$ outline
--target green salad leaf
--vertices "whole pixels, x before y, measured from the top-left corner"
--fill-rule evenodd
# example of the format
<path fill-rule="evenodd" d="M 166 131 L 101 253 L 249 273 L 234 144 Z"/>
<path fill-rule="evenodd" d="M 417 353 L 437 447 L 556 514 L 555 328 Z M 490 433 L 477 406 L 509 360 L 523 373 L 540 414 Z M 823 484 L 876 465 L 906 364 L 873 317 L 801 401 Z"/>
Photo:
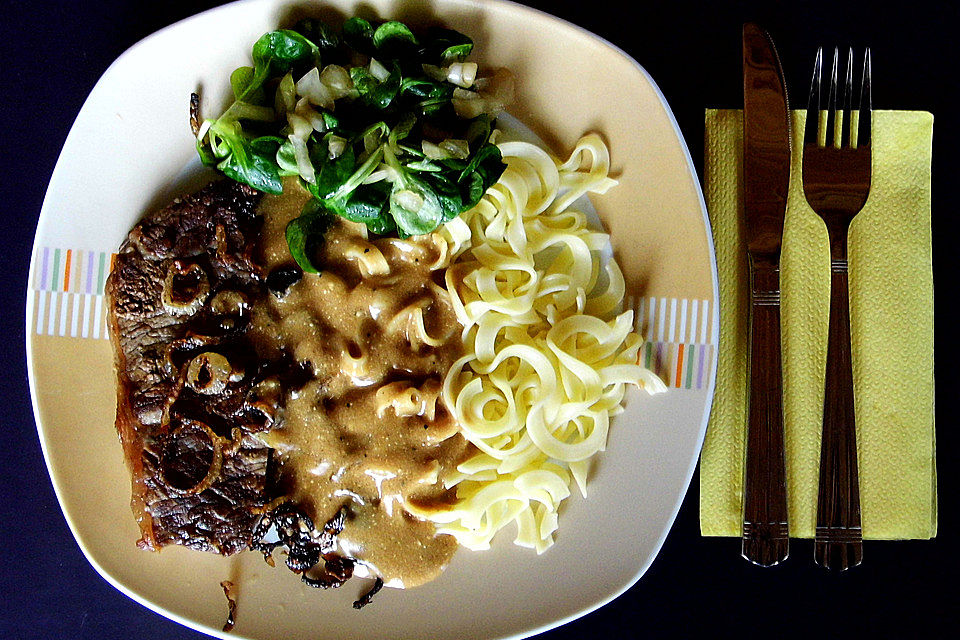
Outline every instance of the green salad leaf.
<path fill-rule="evenodd" d="M 316 61 L 319 56 L 318 46 L 296 31 L 288 30 L 280 30 L 264 34 L 255 44 L 252 51 L 252 56 L 254 63 L 254 71 L 247 86 L 237 98 L 238 101 L 243 101 L 255 91 L 261 89 L 266 81 L 273 77 L 281 77 L 298 64 Z"/>
<path fill-rule="evenodd" d="M 318 246 L 322 241 L 323 235 L 331 223 L 331 219 L 317 200 L 307 202 L 300 216 L 290 221 L 285 228 L 285 237 L 292 256 L 300 268 L 306 273 L 319 273 L 319 269 L 314 262 Z"/>
<path fill-rule="evenodd" d="M 321 55 L 335 53 L 341 45 L 341 37 L 332 26 L 320 20 L 308 18 L 299 21 L 293 30 L 300 34 L 313 43 L 318 47 Z"/>
<path fill-rule="evenodd" d="M 227 176 L 261 191 L 274 194 L 282 193 L 281 177 L 275 160 L 276 148 L 262 143 L 255 144 L 256 140 L 245 135 L 238 120 L 219 120 L 211 126 L 209 134 L 210 142 L 209 148 L 200 149 L 201 160 L 206 164 L 212 164 Z"/>
<path fill-rule="evenodd" d="M 343 29 L 343 39 L 349 47 L 360 53 L 369 55 L 373 53 L 375 48 L 373 42 L 374 28 L 370 22 L 360 17 L 351 17 L 344 22 Z"/>
<path fill-rule="evenodd" d="M 377 51 L 377 55 L 393 58 L 401 58 L 415 53 L 419 45 L 418 40 L 410 29 L 403 22 L 389 21 L 378 26 L 372 35 L 372 42 Z"/>
<path fill-rule="evenodd" d="M 455 30 L 438 27 L 434 27 L 427 31 L 425 57 L 430 63 L 439 65 L 453 61 L 463 61 L 472 52 L 473 42 L 469 37 Z"/>
<path fill-rule="evenodd" d="M 376 79 L 370 71 L 363 67 L 355 67 L 350 70 L 350 75 L 362 101 L 368 106 L 375 109 L 384 110 L 389 106 L 399 93 L 402 79 L 399 65 L 394 64 L 392 70 L 387 78 L 381 81 Z"/>
<path fill-rule="evenodd" d="M 255 68 L 245 66 L 239 67 L 231 74 L 230 80 L 234 96 L 237 101 L 246 98 L 252 103 L 262 104 L 266 98 L 262 86 L 251 92 L 247 97 L 247 89 L 253 84 L 255 73 Z"/>

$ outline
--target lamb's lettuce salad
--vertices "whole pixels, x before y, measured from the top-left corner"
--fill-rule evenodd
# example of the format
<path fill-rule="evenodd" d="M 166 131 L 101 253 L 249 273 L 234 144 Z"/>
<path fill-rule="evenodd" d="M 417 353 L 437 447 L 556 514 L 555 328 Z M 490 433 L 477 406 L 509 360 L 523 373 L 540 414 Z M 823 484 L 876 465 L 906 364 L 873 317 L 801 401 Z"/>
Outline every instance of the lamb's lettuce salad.
<path fill-rule="evenodd" d="M 512 78 L 502 72 L 490 77 L 479 76 L 477 64 L 466 61 L 474 45 L 469 37 L 452 29 L 432 28 L 417 36 L 406 24 L 394 21 L 375 23 L 356 17 L 346 20 L 340 31 L 319 20 L 303 20 L 291 29 L 276 30 L 262 36 L 252 48 L 252 65 L 236 69 L 230 76 L 235 102 L 218 118 L 201 121 L 198 96 L 191 96 L 191 120 L 201 161 L 233 179 L 266 193 L 282 193 L 284 177 L 295 176 L 315 198 L 287 228 L 287 240 L 295 259 L 305 270 L 313 271 L 308 250 L 312 237 L 327 227 L 321 218 L 334 214 L 366 225 L 371 233 L 404 237 L 430 232 L 476 204 L 505 168 L 498 148 L 490 141 L 494 117 L 512 95 Z"/>

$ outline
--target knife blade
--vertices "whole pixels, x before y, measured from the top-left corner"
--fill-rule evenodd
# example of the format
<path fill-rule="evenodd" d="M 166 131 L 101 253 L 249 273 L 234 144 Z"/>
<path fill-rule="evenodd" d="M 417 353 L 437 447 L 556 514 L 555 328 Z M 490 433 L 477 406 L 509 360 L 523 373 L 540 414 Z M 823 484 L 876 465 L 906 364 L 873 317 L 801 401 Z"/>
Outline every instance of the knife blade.
<path fill-rule="evenodd" d="M 749 395 L 744 483 L 742 554 L 745 559 L 760 566 L 773 566 L 785 560 L 789 553 L 789 533 L 785 474 L 780 337 L 780 251 L 790 176 L 790 121 L 787 93 L 781 66 L 774 44 L 768 33 L 754 23 L 747 23 L 743 29 L 743 69 L 744 91 L 743 131 L 743 216 L 750 280 L 748 384 Z"/>

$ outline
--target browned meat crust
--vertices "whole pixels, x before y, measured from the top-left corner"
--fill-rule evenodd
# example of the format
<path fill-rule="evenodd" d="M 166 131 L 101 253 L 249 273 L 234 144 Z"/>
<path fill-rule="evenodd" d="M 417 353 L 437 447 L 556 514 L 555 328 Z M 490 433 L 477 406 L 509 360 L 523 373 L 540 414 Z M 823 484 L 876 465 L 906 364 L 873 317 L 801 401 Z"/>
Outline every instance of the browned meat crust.
<path fill-rule="evenodd" d="M 269 368 L 260 366 L 242 335 L 250 302 L 263 293 L 263 273 L 252 257 L 258 224 L 255 212 L 260 194 L 232 181 L 219 181 L 148 216 L 133 229 L 122 246 L 106 288 L 118 383 L 117 429 L 132 476 L 132 506 L 143 535 L 138 544 L 152 551 L 171 543 L 229 555 L 248 547 L 253 527 L 276 492 L 269 479 L 271 452 L 252 434 L 271 427 L 277 406 L 263 401 L 258 387 L 270 374 Z"/>

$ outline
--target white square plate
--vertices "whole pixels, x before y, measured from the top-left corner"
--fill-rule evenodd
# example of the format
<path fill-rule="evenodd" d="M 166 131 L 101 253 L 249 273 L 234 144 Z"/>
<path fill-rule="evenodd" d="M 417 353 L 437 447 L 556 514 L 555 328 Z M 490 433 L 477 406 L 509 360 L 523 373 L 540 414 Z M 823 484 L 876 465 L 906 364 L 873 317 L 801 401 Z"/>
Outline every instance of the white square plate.
<path fill-rule="evenodd" d="M 103 75 L 77 116 L 51 180 L 39 221 L 27 294 L 27 349 L 35 415 L 49 471 L 68 523 L 87 558 L 111 584 L 151 609 L 200 631 L 227 638 L 516 638 L 542 631 L 587 613 L 619 595 L 639 579 L 658 553 L 690 482 L 703 439 L 713 390 L 718 323 L 715 257 L 700 189 L 687 149 L 664 98 L 646 72 L 626 54 L 584 30 L 534 10 L 506 2 L 439 0 L 430 3 L 364 2 L 361 10 L 373 17 L 404 20 L 415 26 L 439 22 L 469 34 L 477 43 L 475 56 L 483 66 L 508 66 L 518 78 L 518 97 L 510 112 L 563 156 L 584 132 L 599 131 L 608 141 L 619 186 L 592 201 L 609 232 L 627 283 L 628 304 L 638 310 L 639 326 L 648 340 L 643 357 L 671 389 L 654 398 L 634 390 L 628 394 L 626 411 L 614 420 L 607 450 L 595 464 L 586 501 L 574 496 L 562 510 L 556 545 L 541 556 L 514 546 L 507 531 L 488 552 L 459 551 L 447 571 L 432 583 L 407 591 L 387 589 L 359 613 L 350 604 L 368 585 L 358 580 L 330 593 L 311 590 L 281 566 L 273 570 L 251 551 L 229 559 L 175 547 L 151 554 L 134 546 L 140 533 L 130 511 L 129 478 L 114 428 L 115 397 L 112 351 L 105 334 L 102 292 L 112 253 L 144 211 L 164 204 L 183 187 L 182 171 L 196 161 L 188 119 L 188 94 L 202 88 L 207 106 L 227 99 L 230 71 L 248 62 L 251 45 L 262 34 L 312 12 L 341 19 L 354 13 L 352 1 L 340 0 L 323 5 L 275 0 L 247 0 L 205 12 L 154 34 L 125 52 Z M 238 585 L 238 625 L 230 635 L 221 632 L 227 605 L 218 582 L 229 579 Z"/>

